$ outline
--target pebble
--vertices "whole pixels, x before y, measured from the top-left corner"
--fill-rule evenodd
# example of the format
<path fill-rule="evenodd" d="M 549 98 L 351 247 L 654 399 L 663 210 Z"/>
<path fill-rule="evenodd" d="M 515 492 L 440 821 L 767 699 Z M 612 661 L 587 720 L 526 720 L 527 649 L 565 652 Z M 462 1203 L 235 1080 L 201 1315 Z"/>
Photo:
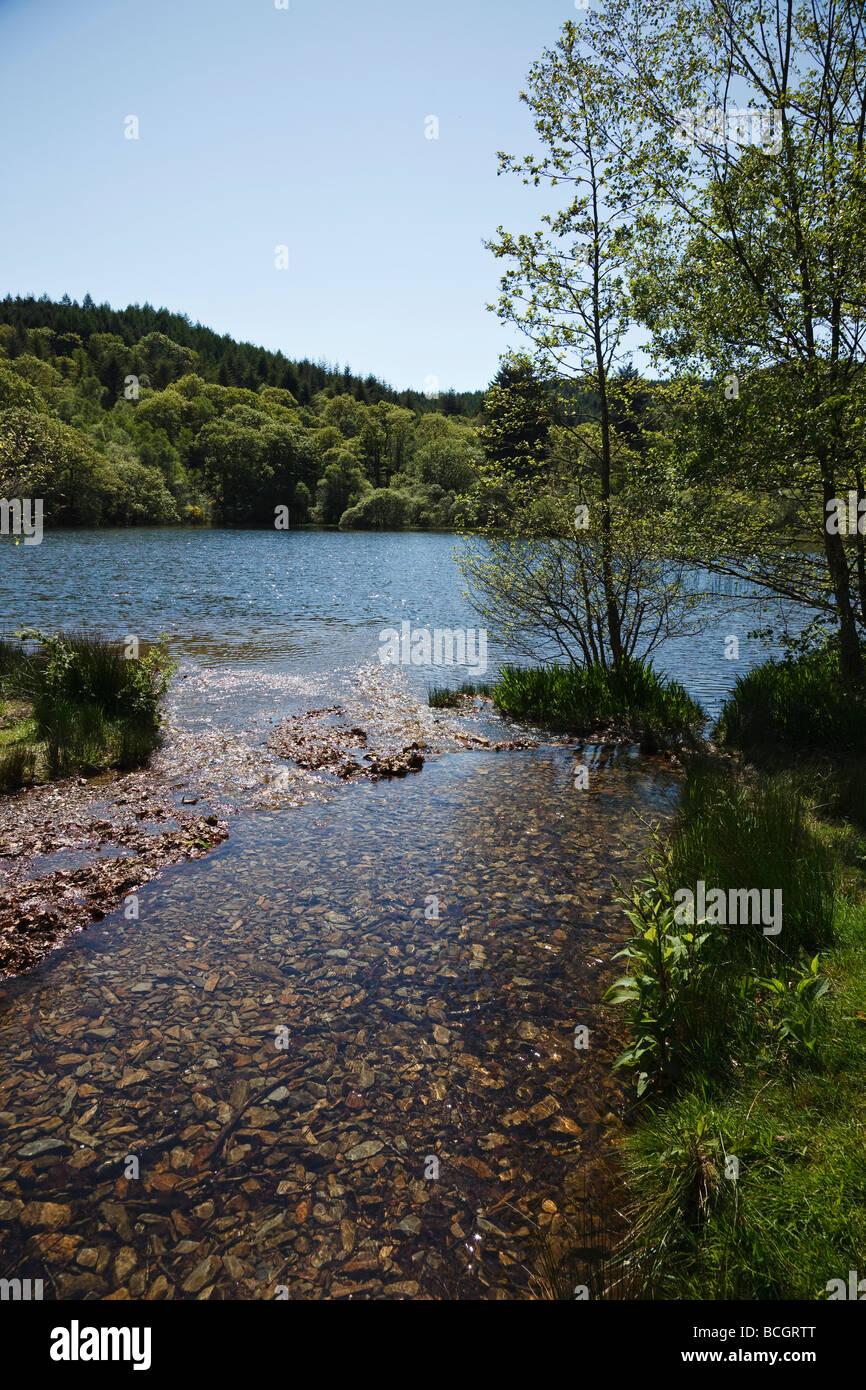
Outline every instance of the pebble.
<path fill-rule="evenodd" d="M 420 776 L 345 787 L 296 816 L 286 807 L 235 821 L 226 850 L 141 887 L 139 921 L 108 917 L 80 950 L 74 941 L 3 999 L 0 1014 L 0 1240 L 7 1262 L 42 1260 L 62 1298 L 268 1300 L 281 1280 L 294 1298 L 523 1298 L 533 1296 L 539 1219 L 576 1221 L 582 1209 L 584 1175 L 607 1149 L 610 1118 L 621 1108 L 619 1081 L 609 1071 L 621 1044 L 599 1002 L 626 932 L 608 879 L 620 839 L 635 852 L 644 842 L 631 808 L 654 815 L 664 810 L 665 773 L 614 760 L 596 770 L 599 794 L 575 816 L 569 762 L 556 747 L 514 756 L 476 750 L 438 756 L 434 729 Z M 590 1026 L 591 1049 L 577 1053 L 572 1041 L 577 1023 Z M 140 1177 L 125 1178 L 126 1155 L 138 1156 Z"/>

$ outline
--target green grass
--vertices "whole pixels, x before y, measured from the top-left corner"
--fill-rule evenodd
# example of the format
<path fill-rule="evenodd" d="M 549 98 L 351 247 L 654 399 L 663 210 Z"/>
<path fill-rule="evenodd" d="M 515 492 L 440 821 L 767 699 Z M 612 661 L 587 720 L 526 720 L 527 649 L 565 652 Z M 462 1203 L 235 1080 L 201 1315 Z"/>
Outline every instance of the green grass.
<path fill-rule="evenodd" d="M 709 887 L 725 890 L 756 887 L 782 891 L 782 931 L 768 938 L 748 927 L 721 929 L 720 954 L 737 963 L 767 959 L 767 952 L 795 959 L 802 950 L 813 952 L 831 941 L 835 890 L 833 856 L 814 832 L 808 805 L 794 780 L 785 774 L 737 776 L 727 764 L 704 759 L 689 764 L 671 840 L 670 882 L 675 888 L 694 887 L 700 878 Z"/>
<path fill-rule="evenodd" d="M 428 704 L 435 708 L 456 708 L 462 705 L 465 699 L 476 696 L 491 696 L 493 687 L 487 683 L 462 682 L 460 686 L 453 688 L 441 686 L 433 686 L 428 691 Z"/>
<path fill-rule="evenodd" d="M 849 691 L 842 685 L 837 647 L 832 644 L 794 659 L 765 663 L 739 678 L 720 716 L 714 735 L 721 744 L 742 750 L 747 756 L 764 758 L 780 751 L 786 754 L 793 750 L 826 751 L 835 756 L 848 749 L 861 749 L 866 741 L 866 694 Z"/>
<path fill-rule="evenodd" d="M 554 665 L 538 668 L 504 667 L 492 691 L 495 704 L 505 715 L 563 732 L 586 733 L 609 727 L 638 740 L 644 747 L 654 748 L 698 741 L 705 717 L 701 708 L 677 682 L 664 679 L 649 663 L 628 659 L 616 670 L 596 664 L 583 667 Z"/>
<path fill-rule="evenodd" d="M 33 781 L 36 773 L 37 749 L 31 744 L 22 742 L 17 744 L 7 743 L 0 747 L 0 793 L 10 793 L 18 790 Z"/>
<path fill-rule="evenodd" d="M 862 1269 L 866 1237 L 866 1168 L 863 1163 L 863 1133 L 866 1115 L 863 1080 L 866 1069 L 866 915 L 863 902 L 840 902 L 837 917 L 839 944 L 822 962 L 831 982 L 822 1066 L 805 1068 L 740 1053 L 736 1075 L 722 1093 L 692 1085 L 667 1104 L 654 1104 L 625 1142 L 625 1162 L 633 1199 L 631 1238 L 622 1258 L 638 1273 L 647 1297 L 683 1299 L 825 1298 L 828 1279 L 847 1278 L 848 1269 Z M 739 1159 L 739 1178 L 724 1178 L 725 1154 Z"/>
<path fill-rule="evenodd" d="M 827 1297 L 827 1282 L 862 1266 L 866 1239 L 866 1170 L 862 1161 L 866 1103 L 866 844 L 854 825 L 827 821 L 808 796 L 809 780 L 789 771 L 772 773 L 704 760 L 690 765 L 678 815 L 667 839 L 657 841 L 650 872 L 629 891 L 629 913 L 634 932 L 627 949 L 632 989 L 619 983 L 608 999 L 629 1007 L 629 1045 L 620 1061 L 648 1078 L 621 1147 L 631 1197 L 628 1232 L 618 1252 L 619 1277 L 643 1297 L 657 1299 L 811 1299 Z M 783 888 L 783 930 L 775 939 L 743 927 L 677 926 L 668 913 L 676 887 L 699 879 L 721 886 Z M 688 934 L 707 937 L 698 948 Z"/>
<path fill-rule="evenodd" d="M 172 668 L 163 642 L 128 660 L 123 644 L 104 641 L 86 632 L 50 635 L 35 631 L 21 634 L 20 642 L 0 641 L 0 692 L 15 703 L 19 719 L 0 730 L 0 789 L 10 791 L 38 777 L 56 778 L 76 773 L 94 773 L 110 767 L 131 768 L 145 764 L 159 741 L 162 702 Z"/>

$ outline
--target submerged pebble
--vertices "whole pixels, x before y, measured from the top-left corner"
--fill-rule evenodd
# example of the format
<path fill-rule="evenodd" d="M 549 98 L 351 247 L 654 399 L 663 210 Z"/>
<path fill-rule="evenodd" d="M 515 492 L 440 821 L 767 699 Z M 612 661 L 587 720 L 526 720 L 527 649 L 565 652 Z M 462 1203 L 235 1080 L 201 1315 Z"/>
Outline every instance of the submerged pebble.
<path fill-rule="evenodd" d="M 599 999 L 626 930 L 613 901 L 610 872 L 628 872 L 647 833 L 632 813 L 665 815 L 676 784 L 674 773 L 627 750 L 590 752 L 592 796 L 573 788 L 572 750 L 562 744 L 494 753 L 462 744 L 473 725 L 420 707 L 392 685 L 381 727 L 399 742 L 427 741 L 435 752 L 417 777 L 345 784 L 331 776 L 326 801 L 264 810 L 253 793 L 219 852 L 140 885 L 138 921 L 115 912 L 55 953 L 32 975 L 0 985 L 0 1233 L 7 1276 L 41 1277 L 58 1298 L 236 1299 L 305 1298 L 518 1298 L 534 1294 L 546 1251 L 585 1211 L 587 1174 L 598 1184 L 622 1099 L 610 1069 L 619 1042 Z M 150 798 L 144 782 L 75 801 L 73 845 L 116 833 L 122 807 L 178 813 L 181 795 L 203 795 L 199 784 L 173 788 L 178 748 L 169 741 Z M 378 739 L 376 670 L 339 693 L 342 722 Z M 264 726 L 250 743 L 261 775 L 268 765 Z M 39 852 L 55 850 L 47 808 Z M 589 1028 L 590 1047 L 575 1048 L 576 1026 Z M 478 737 L 498 741 L 490 718 Z"/>

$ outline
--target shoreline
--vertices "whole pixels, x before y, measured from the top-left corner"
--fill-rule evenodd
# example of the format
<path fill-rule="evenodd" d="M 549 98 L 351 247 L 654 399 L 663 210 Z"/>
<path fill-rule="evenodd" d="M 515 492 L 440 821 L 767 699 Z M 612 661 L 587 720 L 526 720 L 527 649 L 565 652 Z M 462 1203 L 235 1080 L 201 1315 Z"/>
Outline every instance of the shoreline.
<path fill-rule="evenodd" d="M 171 798 L 150 772 L 106 774 L 90 779 L 72 777 L 26 789 L 0 799 L 0 868 L 5 880 L 0 889 L 0 980 L 27 974 L 68 938 L 127 903 L 130 916 L 137 911 L 136 891 L 170 865 L 199 859 L 228 838 L 228 822 L 205 805 L 203 814 Z M 62 864 L 85 854 L 85 863 Z M 38 861 L 59 859 L 61 863 L 48 866 Z"/>
<path fill-rule="evenodd" d="M 20 1028 L 0 1103 L 0 1147 L 7 1169 L 0 1212 L 16 1271 L 47 1279 L 56 1297 L 268 1299 L 254 1254 L 286 1202 L 270 1185 L 279 1175 L 293 1199 L 265 1245 L 290 1257 L 292 1296 L 336 1298 L 550 1298 L 549 1265 L 569 1259 L 573 1243 L 608 1254 L 619 1185 L 615 1143 L 622 1126 L 624 1086 L 610 1067 L 622 1040 L 620 1022 L 600 1001 L 624 933 L 610 906 L 606 870 L 633 857 L 613 846 L 581 859 L 581 815 L 610 826 L 601 802 L 585 801 L 566 841 L 576 870 L 545 881 L 543 848 L 521 844 L 524 799 L 551 834 L 561 819 L 542 791 L 553 768 L 564 791 L 577 740 L 496 739 L 511 732 L 486 706 L 447 716 L 396 694 L 371 718 L 377 679 L 364 692 L 366 749 L 427 739 L 424 773 L 442 768 L 443 792 L 428 796 L 413 773 L 396 779 L 395 799 L 376 777 L 339 777 L 345 730 L 360 729 L 358 705 L 325 706 L 336 735 L 322 765 L 322 713 L 311 713 L 308 750 L 321 770 L 303 769 L 312 817 L 266 816 L 261 832 L 243 812 L 264 810 L 253 795 L 238 812 L 238 835 L 274 837 L 304 861 L 321 853 L 321 884 L 292 895 L 288 933 L 263 903 L 278 891 L 264 868 L 253 876 L 264 896 L 233 922 L 217 909 L 203 939 L 182 904 L 206 902 L 211 891 L 188 876 L 175 904 L 161 895 L 162 927 L 103 933 L 96 967 L 85 954 L 55 950 L 45 976 L 4 992 Z M 131 885 L 178 861 L 176 844 L 203 822 L 212 841 L 229 823 L 209 825 L 206 813 L 219 797 L 181 807 L 180 764 L 196 767 L 193 742 L 170 742 L 158 772 L 50 784 L 0 804 L 0 830 L 36 847 L 39 862 L 87 838 L 98 853 L 118 834 L 139 858 L 99 859 L 95 870 L 115 907 Z M 486 821 L 492 786 L 509 820 L 491 816 L 500 869 L 489 867 L 491 839 L 474 844 L 478 872 L 492 877 L 479 899 L 479 880 L 457 914 L 446 884 L 440 928 L 430 932 L 421 899 L 379 900 L 376 803 L 384 810 L 406 797 L 450 824 L 448 783 L 453 777 Z M 336 814 L 370 838 L 361 882 L 342 881 L 323 828 Z M 620 745 L 596 753 L 600 776 L 615 768 L 611 813 L 634 848 L 643 839 L 630 817 L 630 760 Z M 70 1071 L 58 1091 L 54 1050 L 47 1038 L 28 1062 L 25 1021 L 46 1011 L 61 1024 Z M 276 1011 L 291 1022 L 292 1050 L 279 1062 L 262 1030 Z M 444 1181 L 422 1192 L 414 1151 L 440 1155 Z M 142 1187 L 122 1181 L 119 1142 L 142 1156 Z M 145 1279 L 145 1240 L 166 1222 L 160 1266 Z M 501 913 L 495 902 L 503 873 L 530 897 Z M 217 1043 L 210 1072 L 192 1042 L 200 1018 Z M 572 1049 L 575 1008 L 595 1032 L 589 1055 Z M 244 775 L 257 757 L 259 779 L 267 767 L 267 738 L 255 749 L 238 744 Z M 228 1243 L 214 1217 L 228 1225 L 235 1197 L 244 1195 L 243 1226 Z M 213 857 L 204 883 L 232 883 L 231 858 Z M 505 868 L 514 834 L 527 867 L 515 875 Z M 664 758 L 636 756 L 666 781 L 675 771 Z M 203 1159 L 225 1127 L 233 1128 L 216 1164 Z M 439 756 L 445 751 L 469 754 L 466 776 Z M 440 1262 L 420 1263 L 420 1229 Z M 58 1101 L 78 1087 L 68 1118 L 58 1115 Z M 21 824 L 20 805 L 30 799 L 32 834 Z M 109 1028 L 115 1038 L 100 1059 L 97 1042 Z M 193 1106 L 180 1067 L 196 1076 Z M 237 771 L 231 740 L 224 754 L 228 771 Z M 531 744 L 512 765 L 505 749 Z M 163 862 L 144 863 L 165 839 Z M 55 1205 L 72 1209 L 54 1228 Z M 292 1074 L 269 1100 L 286 1067 Z M 336 1232 L 325 1214 L 341 1212 Z"/>

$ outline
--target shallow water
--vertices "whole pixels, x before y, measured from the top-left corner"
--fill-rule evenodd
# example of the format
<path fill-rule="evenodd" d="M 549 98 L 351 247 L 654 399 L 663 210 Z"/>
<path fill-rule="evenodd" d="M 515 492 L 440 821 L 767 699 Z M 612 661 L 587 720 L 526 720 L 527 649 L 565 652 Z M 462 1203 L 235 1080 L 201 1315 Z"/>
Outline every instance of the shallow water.
<path fill-rule="evenodd" d="M 582 1178 L 616 1125 L 621 1099 L 609 1072 L 617 1041 L 598 1002 L 625 933 L 610 875 L 632 873 L 648 832 L 635 816 L 665 817 L 676 799 L 677 776 L 659 759 L 544 741 L 536 751 L 444 752 L 404 781 L 342 786 L 323 804 L 243 812 L 232 822 L 229 840 L 201 862 L 169 869 L 140 890 L 138 920 L 115 913 L 59 949 L 28 977 L 0 987 L 0 1275 L 42 1277 L 56 1297 L 244 1298 L 303 1297 L 522 1297 L 542 1242 L 581 1216 Z M 4 550 L 3 626 L 67 624 L 85 617 L 101 630 L 150 636 L 165 628 L 185 666 L 171 702 L 178 733 L 220 741 L 229 725 L 245 739 L 253 772 L 271 721 L 354 688 L 386 625 L 473 626 L 449 559 L 454 537 L 235 533 L 117 533 L 48 536 L 42 548 Z M 677 674 L 693 692 L 717 701 L 735 673 L 713 636 L 691 644 Z M 728 633 L 739 619 L 733 602 L 712 620 Z M 575 759 L 589 764 L 589 792 L 574 787 Z M 587 1049 L 574 1047 L 578 1025 L 590 1028 Z M 421 687 L 432 673 L 409 668 L 407 677 Z"/>
<path fill-rule="evenodd" d="M 115 915 L 59 951 L 33 976 L 3 988 L 0 1159 L 6 1267 L 52 1281 L 58 1297 L 102 1296 L 123 1287 L 133 1296 L 272 1298 L 279 1284 L 293 1297 L 314 1295 L 513 1297 L 525 1290 L 540 1231 L 574 1208 L 576 1174 L 597 1149 L 616 1095 L 607 1073 L 615 1046 L 596 1004 L 621 927 L 611 903 L 610 872 L 625 871 L 643 834 L 631 810 L 663 814 L 676 790 L 671 773 L 626 751 L 594 761 L 590 795 L 573 787 L 574 750 L 563 747 L 532 752 L 447 754 L 406 783 L 358 787 L 329 807 L 241 817 L 226 844 L 190 871 L 176 868 L 141 890 L 138 922 Z M 216 1156 L 208 1152 L 223 1125 L 255 1088 L 269 1089 L 287 1077 L 275 1103 L 251 1108 Z M 62 1206 L 57 1234 L 28 1223 L 55 1220 L 33 1203 Z M 578 1024 L 590 1027 L 588 1050 L 573 1047 Z M 138 1178 L 125 1178 L 129 1155 L 139 1158 Z M 275 1046 L 281 1025 L 289 1048 Z"/>

